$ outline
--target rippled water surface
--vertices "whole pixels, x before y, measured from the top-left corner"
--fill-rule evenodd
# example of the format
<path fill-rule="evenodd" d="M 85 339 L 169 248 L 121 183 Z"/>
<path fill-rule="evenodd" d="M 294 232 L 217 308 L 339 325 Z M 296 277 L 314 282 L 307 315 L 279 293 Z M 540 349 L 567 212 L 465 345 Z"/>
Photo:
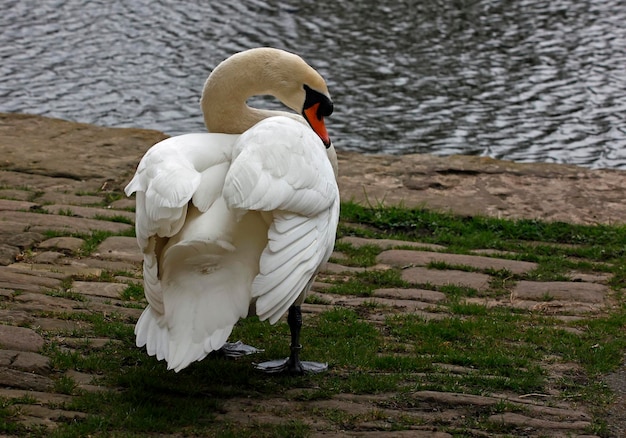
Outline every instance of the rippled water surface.
<path fill-rule="evenodd" d="M 386 2 L 359 0 L 212 1 L 84 0 L 0 0 L 0 111 L 33 113 L 108 126 L 133 126 L 157 129 L 172 134 L 204 130 L 198 100 L 205 77 L 218 62 L 236 51 L 260 45 L 275 46 L 299 53 L 326 77 L 337 109 L 327 124 L 337 149 L 392 153 L 479 154 L 519 161 L 565 162 L 593 167 L 626 168 L 626 4 L 621 0 L 506 0 L 391 0 Z M 256 105 L 274 107 L 268 98 L 256 98 Z"/>

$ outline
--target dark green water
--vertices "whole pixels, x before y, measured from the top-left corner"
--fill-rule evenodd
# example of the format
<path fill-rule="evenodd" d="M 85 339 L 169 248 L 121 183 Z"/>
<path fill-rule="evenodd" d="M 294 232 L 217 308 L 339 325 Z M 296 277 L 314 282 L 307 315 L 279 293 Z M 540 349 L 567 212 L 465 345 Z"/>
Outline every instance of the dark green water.
<path fill-rule="evenodd" d="M 620 0 L 573 1 L 415 0 L 367 1 L 357 0 L 201 2 L 165 0 L 159 1 L 0 0 L 0 111 L 34 113 L 109 126 L 136 126 L 157 129 L 173 134 L 204 130 L 197 100 L 203 83 L 210 70 L 225 57 L 239 50 L 267 44 L 299 53 L 327 78 L 337 109 L 328 124 L 337 149 L 393 153 L 478 154 L 519 161 L 565 162 L 592 167 L 626 168 L 626 3 Z M 258 105 L 273 106 L 267 99 L 255 99 Z"/>

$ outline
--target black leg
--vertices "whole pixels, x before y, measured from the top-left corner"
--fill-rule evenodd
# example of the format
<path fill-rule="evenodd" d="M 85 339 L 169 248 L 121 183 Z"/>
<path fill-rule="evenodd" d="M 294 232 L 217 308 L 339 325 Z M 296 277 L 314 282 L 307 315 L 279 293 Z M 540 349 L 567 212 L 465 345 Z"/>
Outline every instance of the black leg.
<path fill-rule="evenodd" d="M 328 370 L 328 364 L 324 363 L 308 362 L 309 361 L 302 362 L 299 358 L 299 354 L 302 347 L 300 343 L 300 334 L 302 326 L 302 315 L 300 306 L 293 305 L 289 309 L 287 321 L 290 328 L 291 336 L 290 355 L 288 359 L 270 361 L 258 364 L 256 364 L 256 368 L 267 373 L 285 373 L 293 375 L 301 375 L 305 373 L 318 373 Z"/>
<path fill-rule="evenodd" d="M 287 321 L 290 328 L 291 335 L 290 356 L 287 365 L 287 372 L 291 374 L 303 374 L 304 370 L 299 358 L 299 353 L 302 348 L 300 341 L 300 335 L 302 324 L 302 315 L 300 306 L 294 306 L 289 307 L 288 317 Z"/>

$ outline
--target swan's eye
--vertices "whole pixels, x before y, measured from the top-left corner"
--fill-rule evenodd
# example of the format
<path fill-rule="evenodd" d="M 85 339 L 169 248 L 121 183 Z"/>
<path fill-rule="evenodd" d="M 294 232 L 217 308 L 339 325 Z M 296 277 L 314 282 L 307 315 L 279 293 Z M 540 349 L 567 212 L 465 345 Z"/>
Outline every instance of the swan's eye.
<path fill-rule="evenodd" d="M 331 115 L 333 111 L 333 105 L 332 101 L 325 96 L 323 96 L 324 98 L 321 102 L 320 100 L 320 105 L 318 109 L 318 118 L 320 118 Z"/>
<path fill-rule="evenodd" d="M 321 120 L 324 117 L 331 115 L 333 111 L 333 104 L 331 100 L 326 95 L 315 90 L 311 88 L 305 84 L 303 87 L 306 93 L 305 100 L 303 107 L 303 112 L 307 109 L 317 104 L 317 110 L 316 114 L 317 118 Z"/>

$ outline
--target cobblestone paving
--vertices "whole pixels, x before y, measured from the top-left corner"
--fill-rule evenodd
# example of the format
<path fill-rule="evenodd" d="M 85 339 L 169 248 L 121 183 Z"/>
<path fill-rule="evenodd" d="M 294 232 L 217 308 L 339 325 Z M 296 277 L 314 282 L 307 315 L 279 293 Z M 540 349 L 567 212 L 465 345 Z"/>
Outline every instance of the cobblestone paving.
<path fill-rule="evenodd" d="M 76 391 L 109 391 L 95 383 L 94 376 L 73 370 L 62 374 L 53 368 L 45 351 L 51 343 L 69 350 L 86 341 L 96 350 L 109 342 L 104 338 L 86 338 L 80 334 L 86 322 L 66 317 L 72 313 L 95 312 L 105 316 L 113 313 L 122 314 L 126 324 L 134 324 L 142 309 L 125 306 L 121 294 L 131 282 L 139 282 L 141 258 L 134 238 L 124 236 L 131 228 L 133 201 L 114 197 L 93 182 L 4 171 L 0 172 L 0 284 L 0 398 L 25 400 L 15 405 L 15 420 L 31 427 L 42 425 L 54 428 L 56 424 L 82 418 L 84 413 L 65 409 L 72 397 L 58 388 L 65 377 L 77 384 Z M 422 425 L 410 431 L 386 432 L 386 420 L 365 420 L 353 431 L 344 435 L 376 436 L 446 437 L 452 435 L 436 431 L 436 425 L 453 425 L 477 406 L 492 406 L 505 401 L 521 408 L 516 412 L 494 413 L 492 421 L 524 428 L 529 436 L 584 436 L 593 418 L 585 406 L 563 401 L 556 390 L 546 394 L 507 394 L 484 396 L 428 391 L 415 392 L 413 399 L 423 408 L 409 411 L 393 409 L 393 394 L 367 395 L 340 394 L 330 400 L 310 401 L 306 409 L 329 407 L 357 414 L 379 408 L 381 400 L 389 402 L 379 417 L 418 416 Z M 342 240 L 356 246 L 372 244 L 383 248 L 373 269 L 401 268 L 404 281 L 422 285 L 458 284 L 480 289 L 489 287 L 491 270 L 507 269 L 513 273 L 524 273 L 535 268 L 533 263 L 498 258 L 496 254 L 459 255 L 446 252 L 446 248 L 436 245 L 347 237 Z M 612 302 L 604 274 L 573 274 L 571 282 L 541 282 L 519 281 L 507 297 L 475 299 L 490 306 L 506 306 L 523 309 L 542 309 L 567 321 L 584 314 L 601 314 Z M 445 298 L 443 293 L 423 287 L 377 289 L 370 298 L 330 294 L 327 283 L 335 276 L 351 274 L 365 269 L 341 266 L 342 254 L 336 254 L 315 285 L 313 295 L 323 299 L 304 306 L 306 312 L 317 313 L 333 306 L 361 306 L 365 300 L 379 304 L 380 312 L 415 313 L 428 318 L 440 318 L 442 313 L 434 310 Z M 232 422 L 250 422 L 257 411 L 259 422 L 279 421 L 271 415 L 287 402 L 282 396 L 267 401 L 262 413 L 250 408 L 255 400 L 234 398 L 227 401 L 220 416 Z M 427 269 L 427 265 L 434 261 L 473 267 L 475 272 L 455 269 Z M 88 248 L 93 231 L 112 233 L 93 248 Z M 331 436 L 322 419 L 314 423 L 315 436 Z M 461 367 L 451 368 L 450 373 L 468 373 L 473 371 Z M 555 379 L 563 369 L 549 370 Z M 83 237 L 66 237 L 68 233 L 82 233 Z"/>

